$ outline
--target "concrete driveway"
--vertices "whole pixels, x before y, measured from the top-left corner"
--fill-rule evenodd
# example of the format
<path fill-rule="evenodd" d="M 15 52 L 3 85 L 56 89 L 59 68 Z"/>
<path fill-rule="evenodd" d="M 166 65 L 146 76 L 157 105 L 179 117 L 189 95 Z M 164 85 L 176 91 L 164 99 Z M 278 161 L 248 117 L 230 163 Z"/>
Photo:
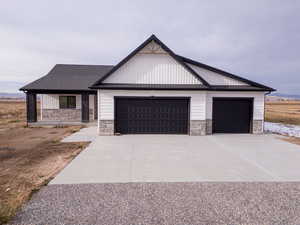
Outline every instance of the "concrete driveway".
<path fill-rule="evenodd" d="M 221 135 L 201 136 L 171 135 L 137 135 L 115 136 L 99 136 L 95 137 L 89 147 L 85 150 L 66 167 L 50 184 L 106 183 L 141 182 L 187 182 L 212 181 L 300 181 L 300 146 L 296 145 L 280 140 L 274 135 L 255 135 L 249 134 L 227 135 L 219 134 Z M 72 137 L 68 137 L 68 141 L 73 141 Z M 84 136 L 84 129 L 79 136 Z"/>

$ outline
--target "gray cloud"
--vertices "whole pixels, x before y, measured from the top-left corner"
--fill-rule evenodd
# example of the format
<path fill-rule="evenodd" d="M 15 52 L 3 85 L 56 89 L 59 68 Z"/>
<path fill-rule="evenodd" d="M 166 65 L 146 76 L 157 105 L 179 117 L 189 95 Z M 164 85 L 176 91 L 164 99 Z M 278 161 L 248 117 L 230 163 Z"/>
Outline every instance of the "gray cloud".
<path fill-rule="evenodd" d="M 141 1 L 68 1 L 64 0 L 38 1 L 7 1 L 2 3 L 0 9 L 0 43 L 1 47 L 0 58 L 1 63 L 0 84 L 8 81 L 29 82 L 47 73 L 55 63 L 102 64 L 115 64 L 150 35 L 154 33 L 172 49 L 177 53 L 274 87 L 280 92 L 300 94 L 300 46 L 299 17 L 300 2 L 295 0 L 280 1 L 276 0 L 230 1 Z"/>

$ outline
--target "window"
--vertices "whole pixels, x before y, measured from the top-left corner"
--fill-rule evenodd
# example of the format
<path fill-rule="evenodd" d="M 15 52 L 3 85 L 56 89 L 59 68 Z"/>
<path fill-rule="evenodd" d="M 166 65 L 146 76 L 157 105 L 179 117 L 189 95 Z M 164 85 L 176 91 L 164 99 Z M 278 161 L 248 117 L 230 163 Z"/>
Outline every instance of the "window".
<path fill-rule="evenodd" d="M 59 96 L 59 105 L 60 109 L 71 109 L 76 108 L 76 96 Z"/>

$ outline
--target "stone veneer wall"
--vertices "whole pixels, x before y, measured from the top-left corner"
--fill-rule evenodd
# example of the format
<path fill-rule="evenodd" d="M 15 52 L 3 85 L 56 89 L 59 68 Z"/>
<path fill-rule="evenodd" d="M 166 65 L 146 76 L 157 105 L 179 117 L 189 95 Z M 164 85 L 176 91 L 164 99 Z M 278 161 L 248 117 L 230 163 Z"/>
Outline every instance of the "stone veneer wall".
<path fill-rule="evenodd" d="M 45 121 L 52 121 L 71 122 L 81 122 L 81 109 L 43 109 L 42 114 L 42 120 Z M 89 109 L 89 115 L 90 121 L 93 121 L 94 120 L 93 115 L 93 109 Z"/>
<path fill-rule="evenodd" d="M 211 135 L 212 133 L 212 120 L 211 119 L 207 119 L 206 122 L 206 135 Z"/>
<path fill-rule="evenodd" d="M 190 123 L 190 135 L 195 136 L 206 135 L 206 120 L 191 120 Z"/>
<path fill-rule="evenodd" d="M 99 135 L 105 136 L 108 135 L 114 135 L 114 120 L 99 120 Z"/>
<path fill-rule="evenodd" d="M 253 120 L 252 127 L 252 133 L 255 134 L 259 134 L 263 133 L 263 120 Z"/>

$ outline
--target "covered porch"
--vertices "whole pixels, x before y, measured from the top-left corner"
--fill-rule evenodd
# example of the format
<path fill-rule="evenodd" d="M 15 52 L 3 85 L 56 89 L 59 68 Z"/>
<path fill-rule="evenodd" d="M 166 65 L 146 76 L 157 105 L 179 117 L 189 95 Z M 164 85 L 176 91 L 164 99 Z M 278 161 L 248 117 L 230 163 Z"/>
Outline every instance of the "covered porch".
<path fill-rule="evenodd" d="M 93 123 L 97 121 L 98 114 L 97 105 L 97 92 L 93 91 L 25 91 L 26 97 L 27 123 L 32 126 L 45 125 L 77 125 L 84 124 Z M 40 101 L 40 116 L 38 116 L 37 109 L 38 105 L 38 101 Z"/>

